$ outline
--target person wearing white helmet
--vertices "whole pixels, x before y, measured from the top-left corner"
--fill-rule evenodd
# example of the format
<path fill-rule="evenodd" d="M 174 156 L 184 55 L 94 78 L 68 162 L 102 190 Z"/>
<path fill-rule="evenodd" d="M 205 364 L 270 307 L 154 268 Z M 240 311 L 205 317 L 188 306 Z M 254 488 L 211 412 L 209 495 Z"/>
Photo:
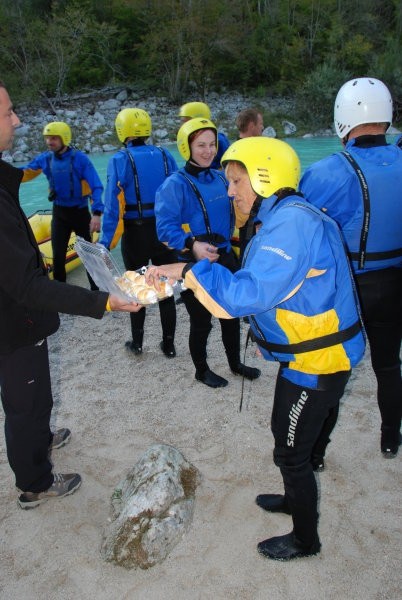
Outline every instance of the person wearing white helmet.
<path fill-rule="evenodd" d="M 371 362 L 377 381 L 377 398 L 381 419 L 380 449 L 384 457 L 393 458 L 397 455 L 401 440 L 402 388 L 400 358 L 402 323 L 402 152 L 398 145 L 388 143 L 385 134 L 392 122 L 393 110 L 392 97 L 386 85 L 376 78 L 364 77 L 348 81 L 339 89 L 334 106 L 334 122 L 336 132 L 345 149 L 316 163 L 307 169 L 300 183 L 300 189 L 308 201 L 335 219 L 341 228 L 348 251 L 359 295 L 363 317 L 371 352 Z M 324 447 L 317 459 L 323 465 Z"/>
<path fill-rule="evenodd" d="M 67 249 L 72 232 L 88 241 L 92 241 L 92 233 L 100 231 L 103 211 L 103 186 L 95 167 L 86 154 L 71 146 L 72 135 L 70 126 L 66 123 L 61 121 L 48 122 L 44 127 L 43 134 L 48 149 L 20 168 L 24 171 L 23 183 L 31 180 L 42 173 L 46 176 L 49 184 L 48 200 L 52 202 L 52 213 L 51 236 L 53 259 L 53 274 L 55 280 L 66 282 L 66 271 L 65 264 Z M 88 273 L 88 278 L 91 289 L 98 289 Z"/>
<path fill-rule="evenodd" d="M 327 422 L 337 418 L 339 404 L 352 369 L 363 357 L 365 345 L 350 269 L 339 229 L 333 220 L 305 201 L 296 191 L 300 174 L 300 162 L 295 151 L 283 141 L 264 137 L 251 137 L 235 141 L 223 156 L 222 161 L 229 184 L 228 193 L 244 216 L 256 215 L 260 225 L 246 248 L 242 269 L 234 272 L 205 254 L 194 262 L 151 268 L 147 275 L 150 282 L 157 282 L 161 274 L 174 280 L 184 278 L 185 287 L 216 317 L 227 320 L 248 315 L 253 336 L 264 359 L 277 362 L 278 367 L 271 422 L 275 442 L 274 462 L 280 469 L 284 486 L 284 494 L 258 494 L 256 504 L 267 512 L 291 515 L 293 526 L 292 532 L 261 541 L 257 547 L 260 554 L 273 560 L 289 560 L 318 554 L 321 546 L 318 531 L 318 495 L 312 460 L 317 442 L 327 443 Z"/>

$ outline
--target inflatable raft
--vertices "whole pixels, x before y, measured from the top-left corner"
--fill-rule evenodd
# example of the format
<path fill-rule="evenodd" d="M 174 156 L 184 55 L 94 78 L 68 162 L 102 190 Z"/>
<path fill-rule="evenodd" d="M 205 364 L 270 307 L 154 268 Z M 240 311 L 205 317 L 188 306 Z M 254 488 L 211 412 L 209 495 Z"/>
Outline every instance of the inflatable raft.
<path fill-rule="evenodd" d="M 51 240 L 51 230 L 52 210 L 39 210 L 28 217 L 28 219 L 38 244 L 46 267 L 50 278 L 53 278 L 53 260 Z M 75 250 L 76 234 L 72 233 L 68 244 L 66 256 L 66 271 L 69 272 L 71 271 L 81 264 L 81 260 Z"/>

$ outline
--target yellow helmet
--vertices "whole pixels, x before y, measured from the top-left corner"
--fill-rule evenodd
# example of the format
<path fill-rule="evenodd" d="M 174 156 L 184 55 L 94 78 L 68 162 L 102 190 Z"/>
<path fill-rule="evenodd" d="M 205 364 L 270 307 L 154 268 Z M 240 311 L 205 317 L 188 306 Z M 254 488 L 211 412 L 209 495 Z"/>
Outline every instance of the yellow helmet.
<path fill-rule="evenodd" d="M 190 119 L 197 118 L 211 119 L 211 113 L 210 109 L 208 105 L 202 102 L 190 102 L 181 106 L 179 113 L 179 117 L 188 118 Z"/>
<path fill-rule="evenodd" d="M 282 188 L 291 188 L 296 190 L 299 182 L 301 169 L 299 158 L 293 148 L 287 143 L 277 139 L 259 136 L 243 138 L 233 143 L 222 156 L 221 163 L 224 168 L 230 160 L 240 162 L 246 169 L 254 192 L 263 198 L 267 198 Z"/>
<path fill-rule="evenodd" d="M 70 127 L 64 122 L 51 122 L 44 126 L 43 133 L 44 136 L 59 136 L 65 146 L 69 146 L 71 142 L 72 136 Z"/>
<path fill-rule="evenodd" d="M 216 127 L 213 122 L 208 119 L 202 118 L 194 118 L 182 124 L 179 130 L 177 136 L 177 145 L 179 152 L 183 158 L 187 161 L 191 155 L 191 151 L 189 141 L 190 136 L 197 131 L 205 129 L 212 129 L 215 134 L 216 143 L 216 147 L 218 147 L 217 135 L 217 131 Z"/>
<path fill-rule="evenodd" d="M 115 122 L 115 126 L 118 138 L 123 144 L 128 137 L 150 137 L 152 130 L 152 125 L 150 116 L 145 110 L 138 108 L 125 108 L 120 111 L 117 116 Z"/>

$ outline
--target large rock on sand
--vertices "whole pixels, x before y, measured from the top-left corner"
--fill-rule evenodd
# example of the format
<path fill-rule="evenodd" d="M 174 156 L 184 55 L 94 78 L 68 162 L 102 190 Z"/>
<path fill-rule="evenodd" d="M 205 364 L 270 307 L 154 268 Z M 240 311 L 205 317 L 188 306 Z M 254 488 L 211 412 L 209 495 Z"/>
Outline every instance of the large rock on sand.
<path fill-rule="evenodd" d="M 145 569 L 163 561 L 171 550 L 180 540 L 191 524 L 194 508 L 195 492 L 199 479 L 199 474 L 196 468 L 186 461 L 179 451 L 169 445 L 155 445 L 150 447 L 125 478 L 116 488 L 112 496 L 112 512 L 111 523 L 105 527 L 101 550 L 101 554 L 106 561 L 113 562 L 127 568 L 138 566 Z"/>

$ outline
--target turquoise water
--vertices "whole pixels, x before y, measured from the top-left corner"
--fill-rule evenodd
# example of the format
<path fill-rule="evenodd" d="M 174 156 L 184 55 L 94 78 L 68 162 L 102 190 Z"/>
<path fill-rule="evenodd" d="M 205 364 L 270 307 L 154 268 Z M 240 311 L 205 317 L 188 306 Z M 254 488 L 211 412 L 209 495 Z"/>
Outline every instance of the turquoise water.
<path fill-rule="evenodd" d="M 341 150 L 341 145 L 340 140 L 336 137 L 325 137 L 319 138 L 316 137 L 312 138 L 291 138 L 285 140 L 295 149 L 299 156 L 303 171 L 312 163 L 334 152 Z M 21 204 L 25 212 L 28 216 L 41 209 L 47 209 L 51 208 L 51 203 L 47 200 L 48 190 L 48 185 L 47 180 L 42 174 L 35 179 L 22 185 L 20 189 L 20 196 Z M 112 154 L 101 153 L 103 154 L 91 154 L 90 158 L 94 164 L 104 185 L 106 182 L 106 177 L 107 163 Z M 183 161 L 178 152 L 175 144 L 170 144 L 166 146 L 174 155 L 179 166 L 183 165 Z M 390 136 L 391 143 L 395 136 Z"/>

